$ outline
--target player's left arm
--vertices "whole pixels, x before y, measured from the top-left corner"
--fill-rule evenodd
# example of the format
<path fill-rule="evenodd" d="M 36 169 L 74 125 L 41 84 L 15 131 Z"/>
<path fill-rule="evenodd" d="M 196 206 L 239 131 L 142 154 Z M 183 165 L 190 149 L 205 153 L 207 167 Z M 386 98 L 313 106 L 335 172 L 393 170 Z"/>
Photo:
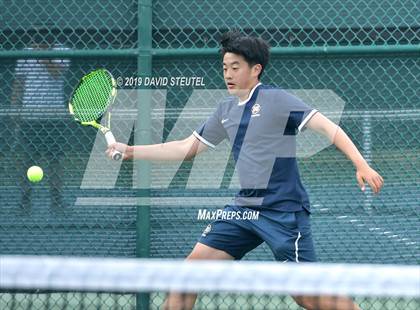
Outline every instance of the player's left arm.
<path fill-rule="evenodd" d="M 352 161 L 356 169 L 356 175 L 357 181 L 362 191 L 365 191 L 365 183 L 366 181 L 375 193 L 378 193 L 382 187 L 384 182 L 380 174 L 370 167 L 369 165 L 360 153 L 357 148 L 348 136 L 341 128 L 319 112 L 316 112 L 311 118 L 306 125 L 309 128 L 325 136 Z"/>

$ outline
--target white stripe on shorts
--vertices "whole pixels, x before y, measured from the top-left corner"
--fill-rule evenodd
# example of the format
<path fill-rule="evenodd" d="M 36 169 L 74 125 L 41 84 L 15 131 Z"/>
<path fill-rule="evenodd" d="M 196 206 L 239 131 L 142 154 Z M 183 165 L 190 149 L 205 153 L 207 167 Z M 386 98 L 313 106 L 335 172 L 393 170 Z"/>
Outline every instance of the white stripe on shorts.
<path fill-rule="evenodd" d="M 295 260 L 298 264 L 299 263 L 298 248 L 298 242 L 301 237 L 301 233 L 299 232 L 298 231 L 298 236 L 295 242 Z"/>

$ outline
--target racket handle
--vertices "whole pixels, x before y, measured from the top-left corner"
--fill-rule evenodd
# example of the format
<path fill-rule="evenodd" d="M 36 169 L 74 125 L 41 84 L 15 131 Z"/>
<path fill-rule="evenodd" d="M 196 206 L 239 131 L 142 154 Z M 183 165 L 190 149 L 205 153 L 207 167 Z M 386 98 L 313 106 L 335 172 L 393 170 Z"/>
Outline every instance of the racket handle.
<path fill-rule="evenodd" d="M 114 150 L 114 152 L 112 154 L 112 159 L 116 161 L 117 161 L 121 160 L 123 155 L 122 154 L 122 153 L 116 150 Z"/>
<path fill-rule="evenodd" d="M 111 131 L 107 131 L 105 134 L 105 137 L 108 145 L 110 145 L 117 142 L 114 136 Z M 111 156 L 112 158 L 112 159 L 117 161 L 122 159 L 123 155 L 122 153 L 116 150 L 115 149 Z"/>

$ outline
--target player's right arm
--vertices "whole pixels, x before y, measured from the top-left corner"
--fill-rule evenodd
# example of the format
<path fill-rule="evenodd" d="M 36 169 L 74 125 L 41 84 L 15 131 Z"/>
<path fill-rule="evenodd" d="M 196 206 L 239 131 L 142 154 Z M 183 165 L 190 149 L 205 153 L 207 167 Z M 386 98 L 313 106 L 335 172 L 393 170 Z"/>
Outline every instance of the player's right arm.
<path fill-rule="evenodd" d="M 189 160 L 200 153 L 204 151 L 209 147 L 200 141 L 193 135 L 192 135 L 184 139 L 158 144 L 129 146 L 122 143 L 115 143 L 108 146 L 106 153 L 110 158 L 114 151 L 115 150 L 124 153 L 123 160 L 132 159 L 163 161 L 178 161 Z"/>
<path fill-rule="evenodd" d="M 222 118 L 222 104 L 219 104 L 213 114 L 194 131 L 194 133 L 185 139 L 158 144 L 129 146 L 121 143 L 110 144 L 106 152 L 109 157 L 115 150 L 116 150 L 124 154 L 122 159 L 134 159 L 160 161 L 177 161 L 190 160 L 202 152 L 208 149 L 208 147 L 213 147 L 227 137 L 226 132 L 221 122 Z"/>

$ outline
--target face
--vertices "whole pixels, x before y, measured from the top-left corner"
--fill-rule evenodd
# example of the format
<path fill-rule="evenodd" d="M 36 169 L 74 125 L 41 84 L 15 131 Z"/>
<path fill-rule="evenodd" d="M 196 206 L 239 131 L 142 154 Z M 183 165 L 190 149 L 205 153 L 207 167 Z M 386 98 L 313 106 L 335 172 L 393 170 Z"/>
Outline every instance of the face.
<path fill-rule="evenodd" d="M 261 65 L 257 64 L 251 67 L 249 65 L 242 56 L 237 54 L 231 53 L 225 53 L 223 60 L 223 68 L 224 78 L 229 94 L 238 96 L 241 100 L 245 100 L 247 98 L 250 91 L 258 82 L 258 76 L 261 71 Z"/>

